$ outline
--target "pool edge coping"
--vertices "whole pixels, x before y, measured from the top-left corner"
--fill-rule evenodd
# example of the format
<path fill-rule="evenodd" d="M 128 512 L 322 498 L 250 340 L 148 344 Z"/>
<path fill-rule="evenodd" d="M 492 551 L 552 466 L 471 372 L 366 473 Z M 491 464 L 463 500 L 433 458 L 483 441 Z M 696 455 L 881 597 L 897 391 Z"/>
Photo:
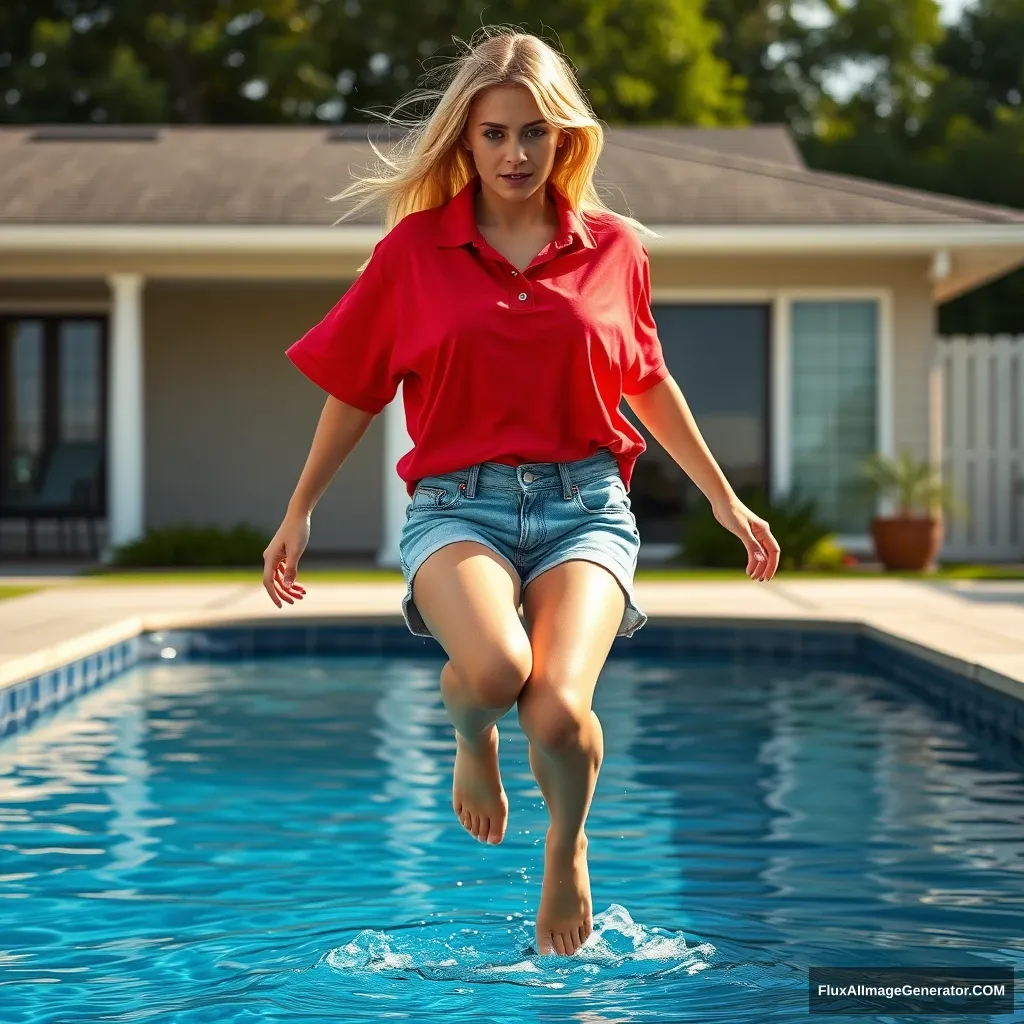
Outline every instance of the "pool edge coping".
<path fill-rule="evenodd" d="M 42 675 L 57 672 L 74 663 L 150 633 L 178 630 L 335 627 L 392 627 L 405 624 L 400 613 L 307 614 L 283 619 L 269 615 L 206 611 L 162 613 L 131 616 L 16 659 L 0 667 L 0 694 Z M 644 628 L 663 629 L 686 625 L 708 628 L 801 630 L 850 634 L 871 639 L 979 685 L 1024 702 L 1024 678 L 1017 678 L 978 662 L 933 648 L 856 616 L 830 615 L 687 615 L 651 613 Z M 615 638 L 629 642 L 632 638 Z"/>

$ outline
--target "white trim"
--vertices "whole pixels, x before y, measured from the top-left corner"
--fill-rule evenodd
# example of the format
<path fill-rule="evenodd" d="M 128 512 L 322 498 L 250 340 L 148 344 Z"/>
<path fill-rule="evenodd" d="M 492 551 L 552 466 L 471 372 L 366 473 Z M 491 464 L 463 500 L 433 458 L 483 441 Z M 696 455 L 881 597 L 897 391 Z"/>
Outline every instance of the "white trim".
<path fill-rule="evenodd" d="M 129 543 L 141 537 L 144 529 L 145 446 L 144 441 L 144 276 L 136 273 L 109 274 L 108 281 L 112 296 L 112 313 L 109 326 L 108 405 L 109 424 L 107 446 L 108 484 L 108 539 L 101 561 L 110 562 L 114 547 Z"/>
<path fill-rule="evenodd" d="M 771 384 L 770 432 L 771 442 L 769 461 L 771 472 L 770 488 L 773 500 L 783 498 L 789 491 L 791 485 L 792 459 L 790 426 L 791 422 L 791 303 L 778 296 L 773 296 L 771 307 L 771 336 L 769 341 Z"/>
<path fill-rule="evenodd" d="M 110 314 L 111 304 L 109 300 L 99 299 L 91 300 L 52 298 L 34 300 L 30 298 L 13 298 L 9 299 L 0 299 L 0 314 L 15 314 L 27 316 L 42 316 L 52 313 L 61 313 L 89 315 L 98 313 Z"/>
<path fill-rule="evenodd" d="M 892 291 L 884 288 L 878 295 L 878 364 L 877 368 L 878 418 L 878 429 L 877 444 L 879 453 L 890 456 L 895 456 L 895 389 L 894 316 Z"/>
<path fill-rule="evenodd" d="M 702 289 L 652 288 L 651 305 L 662 303 L 682 303 L 712 305 L 719 303 L 765 303 L 771 306 L 771 336 L 769 340 L 769 365 L 771 376 L 770 418 L 769 431 L 771 448 L 769 457 L 771 476 L 769 484 L 773 497 L 785 496 L 792 484 L 791 415 L 791 374 L 792 306 L 794 301 L 826 301 L 871 300 L 877 303 L 877 343 L 876 448 L 881 454 L 895 455 L 895 383 L 894 302 L 892 288 L 828 287 L 808 287 L 791 289 Z M 869 538 L 848 537 L 852 544 Z"/>
<path fill-rule="evenodd" d="M 380 228 L 369 225 L 318 226 L 182 225 L 73 225 L 25 224 L 0 226 L 0 251 L 49 251 L 58 250 L 188 252 L 275 250 L 367 253 L 382 236 Z M 732 254 L 738 251 L 830 251 L 889 252 L 933 254 L 936 249 L 963 246 L 1024 246 L 1024 223 L 981 224 L 731 225 L 648 225 L 662 237 L 643 236 L 644 243 L 650 252 L 717 251 Z"/>
<path fill-rule="evenodd" d="M 173 225 L 165 226 L 133 225 L 90 225 L 74 226 L 52 225 L 11 226 L 0 226 L 0 253 L 15 251 L 27 252 L 78 251 L 187 254 L 200 253 L 205 255 L 238 252 L 249 253 L 263 250 L 271 252 L 348 252 L 366 256 L 383 235 L 381 229 L 373 226 L 323 227 Z"/>
<path fill-rule="evenodd" d="M 702 304 L 771 304 L 778 293 L 777 289 L 754 289 L 722 287 L 718 288 L 677 288 L 652 286 L 652 301 L 675 302 Z"/>
<path fill-rule="evenodd" d="M 1024 220 L 1020 223 L 980 224 L 900 224 L 814 225 L 713 225 L 707 226 L 647 225 L 663 237 L 643 236 L 644 244 L 650 252 L 693 250 L 733 252 L 740 250 L 763 251 L 841 251 L 921 253 L 931 255 L 936 248 L 987 245 L 1024 246 Z"/>

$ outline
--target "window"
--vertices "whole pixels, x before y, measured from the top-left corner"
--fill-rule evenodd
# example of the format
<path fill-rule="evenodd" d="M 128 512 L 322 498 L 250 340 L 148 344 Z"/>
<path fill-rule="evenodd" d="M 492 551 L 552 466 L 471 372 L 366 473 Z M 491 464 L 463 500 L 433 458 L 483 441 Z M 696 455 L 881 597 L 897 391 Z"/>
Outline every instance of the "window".
<path fill-rule="evenodd" d="M 770 307 L 763 303 L 656 303 L 653 308 L 666 363 L 680 386 L 700 430 L 733 487 L 740 492 L 769 489 L 769 363 Z M 645 545 L 679 544 L 683 540 L 680 518 L 707 503 L 699 490 L 624 403 L 623 412 L 643 435 L 649 450 L 637 461 L 631 486 L 632 504 Z"/>
<path fill-rule="evenodd" d="M 85 500 L 84 495 L 98 496 L 100 503 L 105 490 L 103 467 L 106 433 L 105 410 L 106 336 L 104 319 L 98 317 L 32 316 L 4 316 L 0 318 L 0 392 L 3 414 L 0 420 L 0 507 L 31 499 L 57 505 Z"/>
<path fill-rule="evenodd" d="M 865 533 L 876 506 L 860 472 L 863 459 L 878 450 L 879 303 L 874 300 L 850 301 L 796 301 L 792 302 L 791 403 L 792 491 L 816 498 L 820 518 L 838 533 Z"/>

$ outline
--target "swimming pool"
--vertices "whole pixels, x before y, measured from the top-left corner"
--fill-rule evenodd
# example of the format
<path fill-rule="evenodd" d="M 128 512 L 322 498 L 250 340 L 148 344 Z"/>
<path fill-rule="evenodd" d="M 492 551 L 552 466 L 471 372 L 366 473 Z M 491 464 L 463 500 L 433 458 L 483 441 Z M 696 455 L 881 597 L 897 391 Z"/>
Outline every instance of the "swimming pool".
<path fill-rule="evenodd" d="M 144 662 L 0 744 L 0 999 L 4 1022 L 80 1024 L 108 1021 L 209 1022 L 414 1020 L 563 1021 L 793 1021 L 806 1019 L 808 965 L 1024 965 L 1024 770 L 894 682 L 865 669 L 746 656 L 612 658 L 605 667 L 594 701 L 605 727 L 605 759 L 588 823 L 596 934 L 575 958 L 532 956 L 533 916 L 539 900 L 546 815 L 513 709 L 500 724 L 502 769 L 511 807 L 508 834 L 496 848 L 467 836 L 449 806 L 454 743 L 436 685 L 442 658 L 353 655 Z"/>

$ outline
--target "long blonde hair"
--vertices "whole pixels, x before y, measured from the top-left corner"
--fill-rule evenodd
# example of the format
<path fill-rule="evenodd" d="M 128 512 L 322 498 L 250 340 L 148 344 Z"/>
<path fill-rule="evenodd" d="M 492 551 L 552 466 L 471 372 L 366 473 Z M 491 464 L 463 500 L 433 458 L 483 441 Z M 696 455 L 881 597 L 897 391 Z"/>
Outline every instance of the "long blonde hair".
<path fill-rule="evenodd" d="M 519 84 L 530 89 L 545 120 L 566 132 L 567 140 L 559 149 L 549 179 L 579 212 L 603 212 L 619 217 L 641 233 L 657 237 L 657 233 L 633 218 L 609 209 L 598 195 L 592 179 L 605 140 L 602 127 L 578 85 L 569 61 L 538 37 L 501 25 L 480 28 L 462 55 L 453 58 L 446 69 L 452 77 L 444 89 L 419 88 L 412 91 L 383 118 L 408 130 L 387 156 L 368 140 L 381 162 L 370 174 L 359 177 L 330 201 L 361 197 L 335 224 L 374 202 L 383 201 L 386 233 L 408 214 L 442 205 L 460 191 L 477 173 L 471 154 L 459 143 L 474 97 L 486 87 Z M 395 114 L 405 106 L 437 98 L 437 105 L 426 117 L 404 121 Z"/>

